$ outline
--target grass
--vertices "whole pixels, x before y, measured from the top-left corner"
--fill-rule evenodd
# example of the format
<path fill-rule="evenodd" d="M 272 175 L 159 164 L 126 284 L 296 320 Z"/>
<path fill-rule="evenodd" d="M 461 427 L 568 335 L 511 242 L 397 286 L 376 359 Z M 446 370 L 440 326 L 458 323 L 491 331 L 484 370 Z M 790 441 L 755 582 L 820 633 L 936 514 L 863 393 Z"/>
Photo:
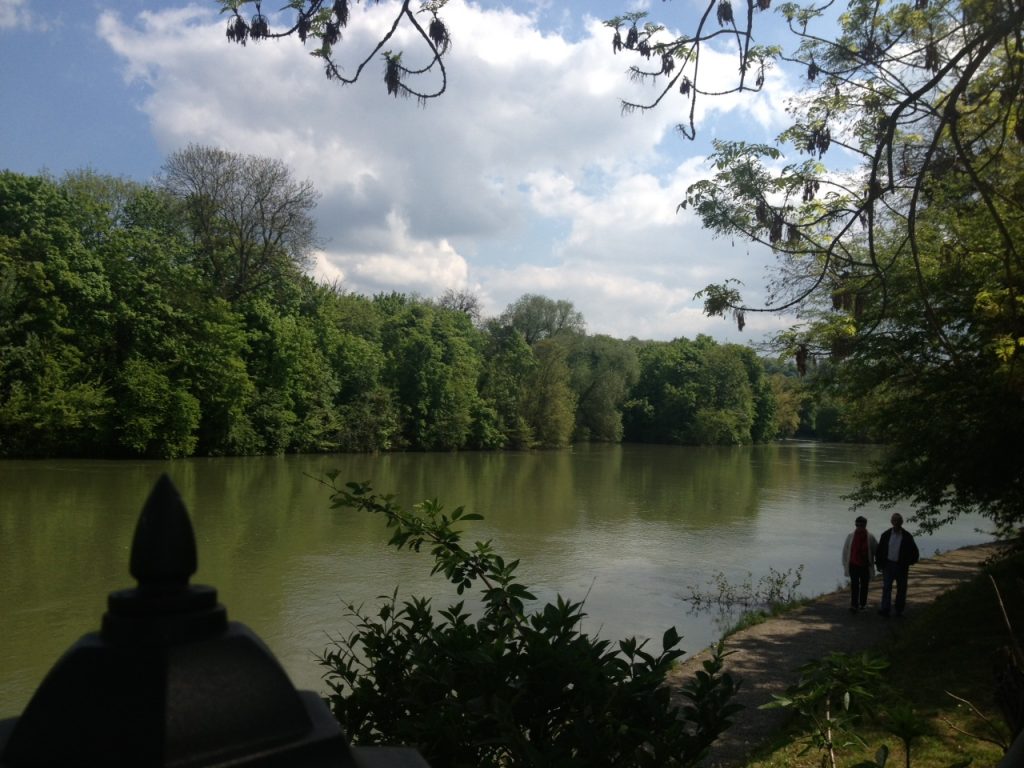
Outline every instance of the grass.
<path fill-rule="evenodd" d="M 906 701 L 921 721 L 925 732 L 911 747 L 911 768 L 947 768 L 968 763 L 973 768 L 987 768 L 997 765 L 1004 751 L 985 737 L 1009 744 L 1012 738 L 994 701 L 994 662 L 1011 641 L 989 573 L 996 579 L 1014 630 L 1021 639 L 1024 619 L 1024 555 L 1018 554 L 989 566 L 978 578 L 951 591 L 908 618 L 899 635 L 874 651 L 890 662 L 886 678 L 894 690 L 892 696 Z M 748 768 L 820 768 L 823 755 L 813 748 L 806 752 L 806 734 L 796 722 L 748 764 Z M 837 765 L 852 766 L 871 759 L 883 743 L 890 748 L 889 766 L 907 766 L 906 755 L 899 740 L 870 718 L 856 730 L 864 744 L 837 745 Z"/>
<path fill-rule="evenodd" d="M 801 597 L 787 600 L 783 602 L 773 603 L 765 608 L 745 611 L 741 613 L 737 619 L 726 627 L 722 633 L 723 640 L 746 629 L 760 624 L 789 612 L 812 602 L 814 598 L 808 597 Z"/>

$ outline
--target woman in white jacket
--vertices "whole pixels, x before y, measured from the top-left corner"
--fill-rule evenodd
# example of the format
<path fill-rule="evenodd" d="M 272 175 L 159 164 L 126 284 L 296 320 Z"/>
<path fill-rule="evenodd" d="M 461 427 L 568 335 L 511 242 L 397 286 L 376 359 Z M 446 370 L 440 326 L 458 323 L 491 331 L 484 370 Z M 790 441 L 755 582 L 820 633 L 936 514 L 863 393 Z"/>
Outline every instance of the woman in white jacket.
<path fill-rule="evenodd" d="M 875 553 L 878 545 L 875 537 L 867 531 L 867 519 L 859 515 L 855 521 L 855 529 L 847 537 L 843 546 L 842 559 L 845 575 L 850 578 L 851 596 L 851 613 L 866 608 L 868 586 L 871 577 L 875 571 Z"/>

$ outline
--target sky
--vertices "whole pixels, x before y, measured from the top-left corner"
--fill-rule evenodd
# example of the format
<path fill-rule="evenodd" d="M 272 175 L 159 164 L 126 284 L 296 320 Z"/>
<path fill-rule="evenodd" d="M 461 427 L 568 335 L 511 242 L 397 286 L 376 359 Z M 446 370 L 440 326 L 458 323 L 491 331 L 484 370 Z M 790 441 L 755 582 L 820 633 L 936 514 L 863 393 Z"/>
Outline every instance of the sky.
<path fill-rule="evenodd" d="M 720 341 L 748 343 L 787 325 L 790 319 L 767 313 L 749 314 L 742 333 L 731 320 L 705 317 L 694 294 L 709 283 L 739 278 L 749 302 L 762 301 L 770 251 L 707 233 L 691 210 L 677 210 L 688 185 L 712 174 L 706 158 L 712 137 L 769 141 L 786 125 L 785 103 L 796 84 L 781 70 L 770 71 L 762 94 L 703 100 L 694 141 L 684 139 L 674 128 L 685 116 L 686 102 L 676 95 L 651 112 L 622 115 L 621 98 L 650 99 L 655 91 L 631 83 L 625 71 L 634 60 L 612 53 L 611 32 L 601 21 L 627 10 L 645 9 L 637 0 L 501 2 L 451 0 L 441 15 L 452 34 L 446 93 L 423 106 L 414 99 L 395 99 L 385 91 L 382 63 L 371 62 L 358 84 L 343 86 L 326 79 L 319 63 L 296 38 L 239 45 L 228 42 L 217 0 L 0 0 L 0 169 L 55 175 L 86 168 L 147 183 L 155 179 L 168 155 L 192 143 L 281 159 L 298 179 L 310 179 L 322 195 L 315 212 L 321 246 L 315 256 L 315 274 L 358 294 L 397 291 L 438 298 L 447 288 L 478 295 L 486 316 L 495 316 L 527 292 L 569 301 L 584 315 L 588 333 L 662 340 L 706 334 Z M 397 6 L 383 2 L 356 5 L 341 44 L 349 71 L 371 50 Z M 652 3 L 651 17 L 676 30 L 688 29 L 700 9 L 694 0 Z M 701 66 L 727 79 L 737 66 L 727 52 L 708 50 Z M 416 64 L 417 48 L 406 39 L 404 63 Z"/>

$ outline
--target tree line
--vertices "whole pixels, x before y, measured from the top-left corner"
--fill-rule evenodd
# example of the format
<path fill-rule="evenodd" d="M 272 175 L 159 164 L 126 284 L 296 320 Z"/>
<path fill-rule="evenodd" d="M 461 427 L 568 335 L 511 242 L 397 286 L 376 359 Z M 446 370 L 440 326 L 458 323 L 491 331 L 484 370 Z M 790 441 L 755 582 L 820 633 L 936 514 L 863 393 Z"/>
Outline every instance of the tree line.
<path fill-rule="evenodd" d="M 449 290 L 437 300 L 397 293 L 364 296 L 315 280 L 304 271 L 317 240 L 311 214 L 318 194 L 278 161 L 192 146 L 171 155 L 155 183 L 142 184 L 85 171 L 59 178 L 0 173 L 0 456 L 168 457 L 335 451 L 435 450 L 558 447 L 574 441 L 634 441 L 689 444 L 735 444 L 762 441 L 795 431 L 800 419 L 777 381 L 751 349 L 703 337 L 657 342 L 589 335 L 582 315 L 567 301 L 526 294 L 495 318 L 481 318 L 476 296 Z"/>

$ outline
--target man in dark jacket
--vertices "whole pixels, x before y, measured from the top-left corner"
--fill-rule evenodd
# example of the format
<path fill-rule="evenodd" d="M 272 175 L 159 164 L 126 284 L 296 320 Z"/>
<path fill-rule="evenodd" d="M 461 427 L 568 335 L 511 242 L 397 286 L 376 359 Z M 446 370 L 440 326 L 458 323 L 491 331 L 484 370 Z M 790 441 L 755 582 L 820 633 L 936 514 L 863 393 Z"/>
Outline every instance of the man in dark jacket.
<path fill-rule="evenodd" d="M 892 608 L 897 616 L 901 616 L 905 607 L 909 567 L 919 561 L 919 550 L 911 534 L 903 529 L 903 517 L 898 513 L 894 513 L 891 518 L 892 528 L 881 534 L 876 552 L 876 566 L 882 570 L 883 580 L 882 596 L 879 614 L 888 617 Z M 891 599 L 892 587 L 896 582 L 896 595 L 894 605 Z"/>

